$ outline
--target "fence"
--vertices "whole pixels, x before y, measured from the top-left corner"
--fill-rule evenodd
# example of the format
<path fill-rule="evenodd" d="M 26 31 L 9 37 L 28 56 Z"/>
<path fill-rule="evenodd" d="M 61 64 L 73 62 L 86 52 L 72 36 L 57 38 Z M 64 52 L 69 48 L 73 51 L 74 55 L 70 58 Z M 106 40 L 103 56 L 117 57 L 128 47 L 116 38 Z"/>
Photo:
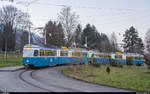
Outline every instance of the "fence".
<path fill-rule="evenodd" d="M 1 51 L 0 54 L 0 67 L 14 66 L 17 66 L 22 65 L 22 53 L 18 52 L 13 52 L 15 51 L 11 52 L 7 52 L 7 54 L 4 54 L 6 53 Z"/>

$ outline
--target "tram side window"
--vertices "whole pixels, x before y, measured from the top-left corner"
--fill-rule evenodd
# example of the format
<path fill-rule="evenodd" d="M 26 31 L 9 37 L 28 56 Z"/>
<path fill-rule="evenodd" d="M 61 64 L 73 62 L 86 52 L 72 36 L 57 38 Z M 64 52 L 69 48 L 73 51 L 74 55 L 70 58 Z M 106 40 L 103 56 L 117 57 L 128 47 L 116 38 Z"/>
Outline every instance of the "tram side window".
<path fill-rule="evenodd" d="M 122 55 L 115 55 L 115 59 L 116 58 L 122 59 Z"/>
<path fill-rule="evenodd" d="M 61 51 L 60 55 L 61 53 L 61 56 L 68 56 L 68 51 Z"/>
<path fill-rule="evenodd" d="M 76 54 L 79 58 L 81 56 L 81 52 L 77 52 Z"/>
<path fill-rule="evenodd" d="M 34 56 L 38 56 L 38 50 L 34 50 Z"/>
<path fill-rule="evenodd" d="M 48 56 L 48 50 L 45 50 L 45 56 Z"/>
<path fill-rule="evenodd" d="M 102 55 L 101 54 L 97 55 L 101 58 Z"/>
<path fill-rule="evenodd" d="M 40 56 L 44 56 L 44 50 L 42 49 L 40 49 Z"/>
<path fill-rule="evenodd" d="M 133 59 L 133 57 L 131 56 L 126 56 L 127 59 Z"/>
<path fill-rule="evenodd" d="M 139 57 L 141 61 L 142 59 L 143 61 L 144 57 Z"/>
<path fill-rule="evenodd" d="M 100 57 L 99 54 L 95 54 L 95 57 L 99 58 Z"/>
<path fill-rule="evenodd" d="M 98 54 L 97 57 L 106 58 L 110 58 L 112 56 L 108 54 Z"/>
<path fill-rule="evenodd" d="M 80 56 L 80 52 L 73 52 L 73 56 L 78 56 L 76 57 Z"/>
<path fill-rule="evenodd" d="M 142 60 L 144 58 L 140 57 L 134 57 L 135 60 Z"/>
<path fill-rule="evenodd" d="M 87 52 L 82 52 L 81 55 L 83 57 L 87 57 L 88 53 L 87 55 Z"/>
<path fill-rule="evenodd" d="M 105 55 L 104 54 L 100 54 L 99 57 L 104 58 L 105 58 Z"/>
<path fill-rule="evenodd" d="M 57 54 L 56 50 L 48 50 L 47 53 L 48 56 L 57 56 Z"/>
<path fill-rule="evenodd" d="M 112 55 L 108 54 L 107 53 L 106 58 L 111 58 L 111 56 Z M 121 57 L 122 59 L 122 54 Z"/>

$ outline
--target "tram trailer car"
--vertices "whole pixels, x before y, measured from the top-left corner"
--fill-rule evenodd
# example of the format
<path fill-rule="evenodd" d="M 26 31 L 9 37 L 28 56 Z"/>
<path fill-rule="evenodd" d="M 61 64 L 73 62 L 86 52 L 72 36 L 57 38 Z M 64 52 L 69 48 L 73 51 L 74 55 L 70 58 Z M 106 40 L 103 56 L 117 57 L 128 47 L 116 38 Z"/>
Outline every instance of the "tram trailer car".
<path fill-rule="evenodd" d="M 133 65 L 136 65 L 137 63 L 141 63 L 139 64 L 144 65 L 144 61 L 146 61 L 142 58 L 144 58 L 144 56 L 136 53 L 125 53 L 121 54 L 111 53 L 96 53 L 94 54 L 95 58 L 95 60 L 94 58 L 95 62 L 103 64 L 110 64 L 110 59 L 112 59 L 116 61 L 118 64 L 120 62 L 122 64 L 126 64 L 127 63 L 127 59 L 128 57 L 132 58 L 132 61 L 131 61 Z"/>
<path fill-rule="evenodd" d="M 100 53 L 92 51 L 88 51 L 83 49 L 76 51 L 72 49 L 53 49 L 41 47 L 37 45 L 28 45 L 28 44 L 24 46 L 23 53 L 23 65 L 25 66 L 36 67 L 53 66 L 63 64 L 70 64 L 83 63 L 87 63 L 89 62 L 92 55 L 93 53 L 94 55 L 94 61 L 97 63 L 110 64 L 110 62 L 109 58 L 115 59 L 117 61 L 123 63 L 121 64 L 126 64 L 126 57 L 129 56 L 128 54 L 122 54 L 118 56 L 118 54 L 110 53 Z M 144 64 L 144 60 L 137 60 L 133 59 L 132 62 L 133 64 L 140 63 L 143 65 Z M 133 55 L 129 55 L 131 56 L 133 56 Z"/>

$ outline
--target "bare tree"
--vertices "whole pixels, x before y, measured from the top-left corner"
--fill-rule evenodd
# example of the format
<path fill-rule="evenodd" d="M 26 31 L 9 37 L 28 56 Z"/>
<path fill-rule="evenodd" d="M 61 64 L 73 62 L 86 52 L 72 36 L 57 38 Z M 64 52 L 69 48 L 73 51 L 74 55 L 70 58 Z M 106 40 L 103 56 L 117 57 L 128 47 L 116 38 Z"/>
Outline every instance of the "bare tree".
<path fill-rule="evenodd" d="M 145 40 L 146 44 L 146 50 L 150 55 L 150 29 L 149 29 L 146 34 Z"/>
<path fill-rule="evenodd" d="M 64 30 L 65 35 L 66 43 L 67 46 L 71 46 L 71 43 L 73 39 L 73 35 L 72 35 L 76 27 L 78 22 L 78 18 L 79 16 L 75 14 L 77 13 L 73 12 L 72 14 L 71 9 L 70 7 L 64 7 L 64 9 L 63 7 L 61 11 L 58 15 L 58 19 L 62 25 L 62 26 Z"/>
<path fill-rule="evenodd" d="M 118 50 L 117 39 L 115 32 L 114 31 L 111 35 L 110 42 L 112 47 L 111 48 L 113 52 L 117 51 Z"/>
<path fill-rule="evenodd" d="M 146 34 L 145 41 L 146 45 L 146 49 L 145 56 L 147 58 L 145 58 L 147 62 L 149 62 L 150 64 L 150 29 L 149 29 Z"/>
<path fill-rule="evenodd" d="M 3 40 L 4 40 L 2 44 L 3 46 L 3 50 L 15 50 L 16 36 L 16 30 L 19 29 L 25 30 L 30 24 L 31 26 L 31 23 L 28 18 L 29 18 L 29 15 L 28 14 L 23 12 L 19 10 L 15 7 L 11 5 L 6 5 L 8 6 L 4 6 L 0 11 L 0 23 L 3 27 L 4 28 L 3 31 Z"/>

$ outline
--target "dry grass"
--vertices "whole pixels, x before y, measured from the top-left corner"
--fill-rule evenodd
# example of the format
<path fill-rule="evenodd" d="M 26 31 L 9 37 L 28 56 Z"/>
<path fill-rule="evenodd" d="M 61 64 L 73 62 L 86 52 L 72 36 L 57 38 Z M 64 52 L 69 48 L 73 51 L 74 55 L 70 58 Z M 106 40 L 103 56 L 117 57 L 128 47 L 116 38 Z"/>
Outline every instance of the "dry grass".
<path fill-rule="evenodd" d="M 7 60 L 4 56 L 4 54 L 0 54 L 0 67 L 4 67 L 13 66 L 18 66 L 22 65 L 22 55 L 20 54 L 8 54 L 7 56 Z"/>
<path fill-rule="evenodd" d="M 150 91 L 150 71 L 146 68 L 148 67 L 140 66 L 126 66 L 125 64 L 123 68 L 111 67 L 110 66 L 111 71 L 109 75 L 106 71 L 106 67 L 110 65 L 101 65 L 101 67 L 94 67 L 90 65 L 75 65 L 73 66 L 65 66 L 62 72 L 66 75 L 67 75 L 74 78 L 90 82 L 100 84 L 111 86 L 122 88 L 134 90 L 141 91 Z"/>

